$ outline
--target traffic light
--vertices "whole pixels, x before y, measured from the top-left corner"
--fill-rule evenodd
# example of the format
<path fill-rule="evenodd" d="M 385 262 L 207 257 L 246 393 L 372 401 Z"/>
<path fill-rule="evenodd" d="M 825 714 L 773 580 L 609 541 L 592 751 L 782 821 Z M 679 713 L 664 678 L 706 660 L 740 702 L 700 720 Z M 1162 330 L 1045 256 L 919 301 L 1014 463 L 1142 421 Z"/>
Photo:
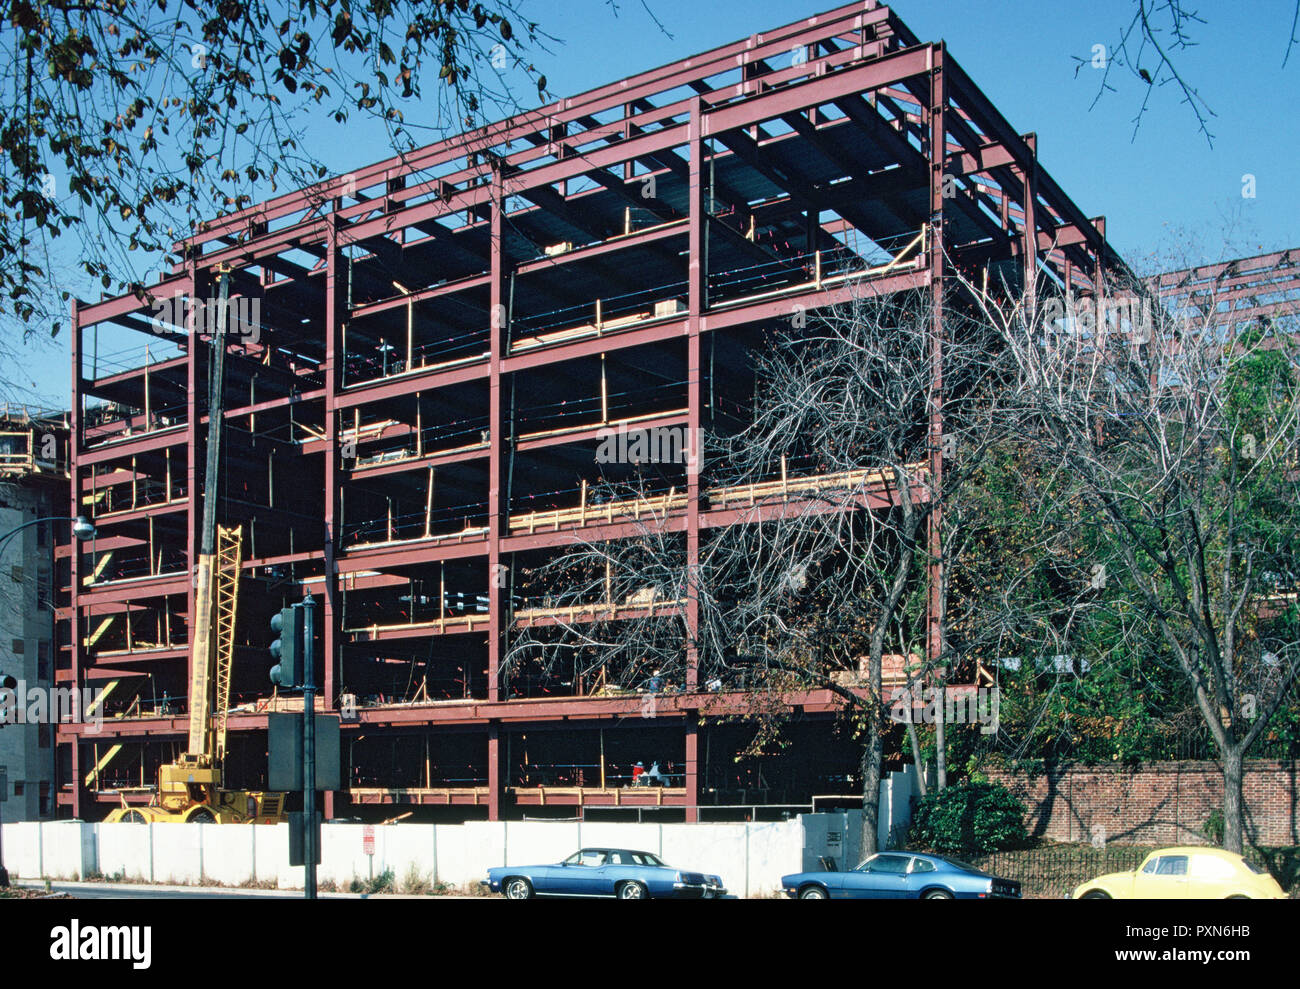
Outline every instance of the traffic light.
<path fill-rule="evenodd" d="M 289 688 L 301 686 L 304 640 L 304 617 L 301 605 L 295 605 L 284 609 L 272 616 L 270 629 L 280 637 L 271 642 L 270 651 L 275 664 L 270 671 L 270 680 L 279 687 Z"/>

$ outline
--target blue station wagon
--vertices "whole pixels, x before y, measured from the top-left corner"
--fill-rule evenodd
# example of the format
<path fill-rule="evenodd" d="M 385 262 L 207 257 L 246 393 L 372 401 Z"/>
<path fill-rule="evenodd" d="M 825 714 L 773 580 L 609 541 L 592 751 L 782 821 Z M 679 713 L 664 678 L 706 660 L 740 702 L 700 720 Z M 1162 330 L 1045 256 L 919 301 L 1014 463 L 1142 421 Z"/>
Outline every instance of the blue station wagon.
<path fill-rule="evenodd" d="M 719 876 L 678 870 L 667 865 L 654 854 L 635 850 L 607 848 L 583 848 L 557 864 L 490 868 L 483 885 L 512 899 L 527 899 L 536 896 L 598 896 L 628 899 L 666 898 L 715 898 L 726 894 Z"/>
<path fill-rule="evenodd" d="M 962 861 L 934 855 L 905 852 L 886 852 L 871 856 L 854 870 L 795 873 L 782 877 L 782 887 L 790 898 L 891 899 L 926 898 L 946 899 L 961 898 L 1021 898 L 1021 888 L 1018 882 L 996 877 Z"/>

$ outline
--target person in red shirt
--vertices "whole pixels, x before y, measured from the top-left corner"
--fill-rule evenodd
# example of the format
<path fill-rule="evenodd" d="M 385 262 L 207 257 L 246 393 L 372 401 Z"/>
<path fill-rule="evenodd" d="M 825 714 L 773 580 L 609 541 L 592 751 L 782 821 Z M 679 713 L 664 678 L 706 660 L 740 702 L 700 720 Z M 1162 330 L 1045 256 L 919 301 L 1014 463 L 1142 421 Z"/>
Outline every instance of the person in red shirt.
<path fill-rule="evenodd" d="M 632 782 L 633 786 L 639 785 L 639 779 L 645 773 L 645 768 L 642 762 L 637 762 L 633 768 L 632 773 Z"/>

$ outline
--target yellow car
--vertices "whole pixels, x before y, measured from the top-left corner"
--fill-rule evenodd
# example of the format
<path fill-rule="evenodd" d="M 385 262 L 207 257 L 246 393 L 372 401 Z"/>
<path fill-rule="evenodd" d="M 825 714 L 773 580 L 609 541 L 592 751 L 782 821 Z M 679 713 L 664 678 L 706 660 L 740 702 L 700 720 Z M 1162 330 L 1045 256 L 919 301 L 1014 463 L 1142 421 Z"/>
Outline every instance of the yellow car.
<path fill-rule="evenodd" d="M 1152 852 L 1137 870 L 1104 875 L 1083 883 L 1072 892 L 1071 899 L 1165 899 L 1286 898 L 1286 894 L 1272 876 L 1240 855 L 1217 848 L 1192 846 L 1164 848 Z"/>

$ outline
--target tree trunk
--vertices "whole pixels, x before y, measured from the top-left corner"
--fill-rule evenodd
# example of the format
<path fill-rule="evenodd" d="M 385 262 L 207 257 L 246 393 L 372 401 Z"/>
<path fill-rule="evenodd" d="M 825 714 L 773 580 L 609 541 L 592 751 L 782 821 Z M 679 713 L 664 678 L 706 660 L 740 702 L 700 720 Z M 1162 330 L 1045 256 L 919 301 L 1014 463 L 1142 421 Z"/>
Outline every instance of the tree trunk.
<path fill-rule="evenodd" d="M 870 734 L 862 749 L 861 772 L 863 784 L 863 813 L 860 852 L 860 860 L 880 850 L 878 842 L 879 796 L 882 771 L 883 741 L 879 713 L 872 713 L 868 730 Z"/>
<path fill-rule="evenodd" d="M 946 744 L 946 723 L 945 719 L 946 691 L 944 680 L 940 678 L 934 689 L 935 720 L 936 764 L 936 789 L 942 791 L 947 785 Z"/>
<path fill-rule="evenodd" d="M 1244 766 L 1243 749 L 1239 743 L 1225 748 L 1222 754 L 1222 762 L 1224 785 L 1224 803 L 1223 816 L 1224 820 L 1223 849 L 1239 854 L 1243 854 L 1243 788 Z"/>
<path fill-rule="evenodd" d="M 920 747 L 919 737 L 914 724 L 910 719 L 907 723 L 907 731 L 911 746 L 916 774 L 916 780 L 920 796 L 925 797 L 927 793 L 927 785 L 925 779 L 925 766 Z"/>

